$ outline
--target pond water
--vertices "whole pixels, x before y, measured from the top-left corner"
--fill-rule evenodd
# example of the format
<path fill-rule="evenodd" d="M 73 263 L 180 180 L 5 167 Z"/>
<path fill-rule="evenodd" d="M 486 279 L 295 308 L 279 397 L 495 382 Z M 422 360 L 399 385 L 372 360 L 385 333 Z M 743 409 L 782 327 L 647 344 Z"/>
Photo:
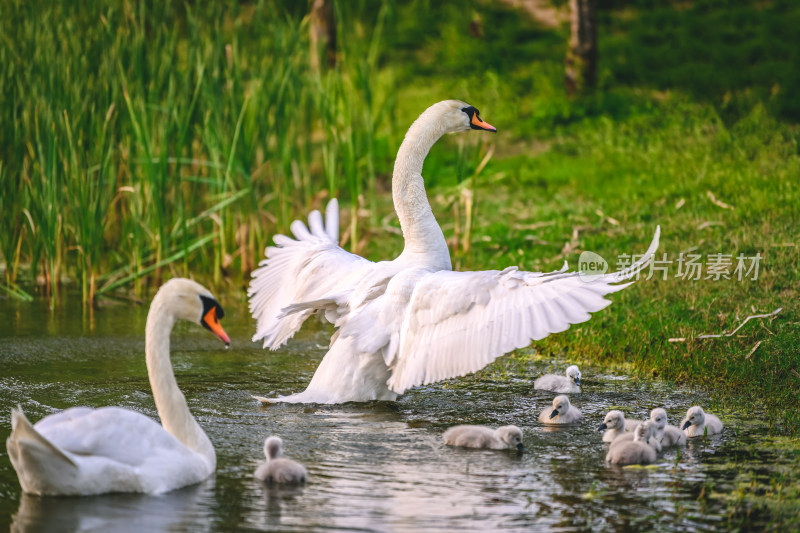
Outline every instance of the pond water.
<path fill-rule="evenodd" d="M 309 531 L 314 530 L 433 531 L 628 530 L 712 530 L 738 523 L 730 500 L 745 476 L 765 482 L 782 464 L 780 457 L 768 449 L 756 450 L 767 434 L 763 423 L 722 412 L 726 428 L 721 437 L 692 440 L 683 451 L 667 450 L 653 467 L 614 468 L 603 463 L 607 448 L 596 428 L 609 408 L 621 408 L 631 417 L 645 418 L 652 407 L 663 406 L 676 425 L 689 405 L 705 402 L 700 393 L 605 373 L 600 368 L 583 368 L 584 393 L 571 398 L 586 416 L 580 426 L 553 430 L 539 424 L 536 417 L 555 395 L 532 390 L 532 381 L 544 370 L 565 368 L 567 362 L 546 362 L 513 374 L 497 371 L 412 390 L 397 401 L 329 406 L 279 404 L 264 408 L 249 396 L 302 391 L 324 353 L 331 330 L 310 324 L 286 349 L 271 353 L 250 342 L 252 328 L 245 302 L 222 299 L 227 314 L 222 323 L 234 341 L 227 350 L 202 327 L 181 323 L 173 333 L 172 356 L 178 381 L 192 410 L 216 447 L 218 458 L 217 474 L 200 485 L 160 496 L 119 495 L 79 498 L 41 498 L 22 495 L 4 445 L 0 454 L 0 530 L 27 531 Z M 0 302 L 0 439 L 4 442 L 10 432 L 10 409 L 19 403 L 32 421 L 72 405 L 119 405 L 156 417 L 144 363 L 144 330 L 147 306 L 112 304 L 90 313 L 67 301 L 52 314 L 44 303 Z M 526 452 L 469 450 L 444 446 L 440 436 L 447 427 L 462 423 L 521 426 Z M 270 433 L 282 436 L 286 455 L 304 463 L 310 475 L 307 487 L 291 490 L 266 489 L 251 476 L 263 457 L 263 441 Z M 753 514 L 747 518 L 753 527 L 770 519 Z"/>

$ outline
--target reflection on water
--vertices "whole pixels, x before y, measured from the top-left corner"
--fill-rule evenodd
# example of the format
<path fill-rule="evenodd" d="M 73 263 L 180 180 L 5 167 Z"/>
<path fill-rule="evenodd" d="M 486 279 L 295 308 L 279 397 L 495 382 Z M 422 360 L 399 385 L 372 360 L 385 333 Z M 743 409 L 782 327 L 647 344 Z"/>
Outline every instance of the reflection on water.
<path fill-rule="evenodd" d="M 23 494 L 11 527 L 11 533 L 112 532 L 149 533 L 189 531 L 194 532 L 210 531 L 210 524 L 208 503 L 213 496 L 213 482 L 207 481 L 199 485 L 156 496 L 118 494 L 87 497 L 37 497 Z"/>
<path fill-rule="evenodd" d="M 248 522 L 255 526 L 263 525 L 267 527 L 267 529 L 272 530 L 281 525 L 282 511 L 285 506 L 291 508 L 301 495 L 306 488 L 302 486 L 271 486 L 263 485 L 264 499 L 265 504 L 262 512 L 255 511 L 248 518 Z"/>
<path fill-rule="evenodd" d="M 317 366 L 331 332 L 312 328 L 284 350 L 270 353 L 249 342 L 251 324 L 244 304 L 226 303 L 225 327 L 235 342 L 227 351 L 200 327 L 180 326 L 173 336 L 173 356 L 177 378 L 195 415 L 216 446 L 219 466 L 214 477 L 202 485 L 160 496 L 113 495 L 88 498 L 39 498 L 22 495 L 4 448 L 0 454 L 0 530 L 33 531 L 303 531 L 324 529 L 400 531 L 502 530 L 507 531 L 612 529 L 704 530 L 717 528 L 725 514 L 725 500 L 709 498 L 703 487 L 712 482 L 717 493 L 735 488 L 737 467 L 728 465 L 732 445 L 756 441 L 765 429 L 727 415 L 724 435 L 707 441 L 693 440 L 683 451 L 666 450 L 652 468 L 613 468 L 604 464 L 607 447 L 596 428 L 609 408 L 622 406 L 631 418 L 645 418 L 652 407 L 663 406 L 674 425 L 690 405 L 704 401 L 694 393 L 657 384 L 643 384 L 586 368 L 584 393 L 570 399 L 584 413 L 581 425 L 545 428 L 537 420 L 538 413 L 552 401 L 553 394 L 532 390 L 532 379 L 468 379 L 416 389 L 396 401 L 334 406 L 272 405 L 264 408 L 249 395 L 301 391 Z M 144 307 L 117 306 L 97 312 L 91 321 L 76 313 L 50 313 L 31 304 L 3 303 L 0 316 L 0 414 L 0 441 L 10 434 L 9 408 L 20 403 L 32 421 L 71 405 L 119 405 L 156 417 L 145 369 L 143 351 Z M 461 449 L 443 446 L 440 435 L 449 426 L 462 423 L 520 426 L 524 434 L 526 453 Z M 263 440 L 272 433 L 282 437 L 286 455 L 305 464 L 310 476 L 306 487 L 266 487 L 252 476 L 263 457 Z M 747 459 L 773 464 L 776 459 L 762 452 Z"/>

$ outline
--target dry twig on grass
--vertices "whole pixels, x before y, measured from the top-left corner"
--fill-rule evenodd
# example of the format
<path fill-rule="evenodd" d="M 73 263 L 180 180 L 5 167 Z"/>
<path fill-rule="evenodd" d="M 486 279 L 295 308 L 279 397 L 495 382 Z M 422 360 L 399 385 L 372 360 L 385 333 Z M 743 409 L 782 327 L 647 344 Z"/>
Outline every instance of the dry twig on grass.
<path fill-rule="evenodd" d="M 742 323 L 732 331 L 728 333 L 714 334 L 705 334 L 694 337 L 697 339 L 718 338 L 725 337 L 731 337 L 737 332 L 750 320 L 756 318 L 766 318 L 774 316 L 778 314 L 782 311 L 782 308 L 778 308 L 771 312 L 764 314 L 757 314 L 746 317 Z M 683 342 L 687 342 L 685 337 L 668 338 L 668 342 L 672 343 Z M 761 343 L 759 340 L 750 352 L 747 357 L 752 355 Z"/>
<path fill-rule="evenodd" d="M 764 340 L 759 340 L 753 347 L 745 357 L 745 359 L 749 359 L 750 357 L 757 349 L 763 341 Z"/>
<path fill-rule="evenodd" d="M 747 317 L 739 326 L 729 333 L 715 334 L 706 334 L 695 337 L 698 339 L 710 338 L 731 337 L 740 329 L 750 320 L 754 318 L 765 318 L 769 317 L 774 316 L 781 312 L 783 308 L 778 308 L 771 313 L 752 315 Z"/>
<path fill-rule="evenodd" d="M 733 206 L 732 206 L 721 201 L 717 199 L 713 193 L 709 190 L 707 190 L 706 193 L 711 202 L 719 207 L 723 208 L 724 209 L 733 209 Z"/>

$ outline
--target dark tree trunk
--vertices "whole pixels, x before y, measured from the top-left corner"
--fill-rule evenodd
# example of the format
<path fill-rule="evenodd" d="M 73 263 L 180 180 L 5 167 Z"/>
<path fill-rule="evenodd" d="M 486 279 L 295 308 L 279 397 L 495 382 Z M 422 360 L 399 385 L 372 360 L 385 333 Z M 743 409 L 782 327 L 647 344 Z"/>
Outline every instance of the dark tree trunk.
<path fill-rule="evenodd" d="M 594 88 L 596 84 L 597 56 L 597 31 L 596 0 L 570 0 L 570 10 L 571 34 L 566 58 L 565 73 L 565 82 L 567 93 L 571 95 L 584 90 Z"/>
<path fill-rule="evenodd" d="M 311 0 L 311 5 L 309 25 L 311 50 L 311 65 L 313 70 L 318 71 L 320 67 L 320 53 L 324 50 L 325 61 L 329 67 L 334 67 L 336 63 L 336 30 L 333 3 L 331 0 Z"/>

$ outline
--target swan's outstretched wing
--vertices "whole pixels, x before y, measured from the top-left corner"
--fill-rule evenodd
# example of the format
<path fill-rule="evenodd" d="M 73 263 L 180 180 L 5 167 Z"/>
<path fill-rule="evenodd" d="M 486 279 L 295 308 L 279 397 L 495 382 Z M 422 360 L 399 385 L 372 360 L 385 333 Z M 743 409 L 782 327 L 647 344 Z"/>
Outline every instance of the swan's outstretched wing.
<path fill-rule="evenodd" d="M 514 349 L 527 346 L 530 342 L 567 329 L 571 325 L 590 319 L 589 313 L 599 311 L 611 303 L 603 297 L 630 285 L 618 283 L 632 278 L 649 263 L 658 245 L 660 229 L 656 230 L 651 246 L 643 257 L 625 270 L 588 279 L 577 272 L 558 271 L 548 274 L 525 272 L 512 267 L 502 271 L 463 272 L 439 271 L 424 276 L 415 285 L 404 314 L 400 337 L 394 348 L 384 347 L 384 359 L 393 372 L 387 386 L 394 392 L 401 393 L 411 387 L 462 375 L 479 370 L 500 356 Z"/>
<path fill-rule="evenodd" d="M 277 234 L 274 238 L 276 246 L 266 248 L 266 258 L 253 273 L 248 293 L 251 313 L 257 322 L 257 329 L 252 341 L 263 339 L 265 348 L 276 349 L 294 335 L 308 316 L 313 313 L 313 309 L 286 315 L 281 314 L 282 309 L 294 303 L 316 300 L 333 292 L 341 294 L 350 290 L 374 267 L 374 263 L 344 250 L 338 246 L 339 213 L 337 199 L 332 199 L 327 205 L 324 224 L 321 215 L 317 210 L 310 212 L 308 228 L 302 221 L 296 220 L 291 224 L 291 230 L 296 239 Z"/>

